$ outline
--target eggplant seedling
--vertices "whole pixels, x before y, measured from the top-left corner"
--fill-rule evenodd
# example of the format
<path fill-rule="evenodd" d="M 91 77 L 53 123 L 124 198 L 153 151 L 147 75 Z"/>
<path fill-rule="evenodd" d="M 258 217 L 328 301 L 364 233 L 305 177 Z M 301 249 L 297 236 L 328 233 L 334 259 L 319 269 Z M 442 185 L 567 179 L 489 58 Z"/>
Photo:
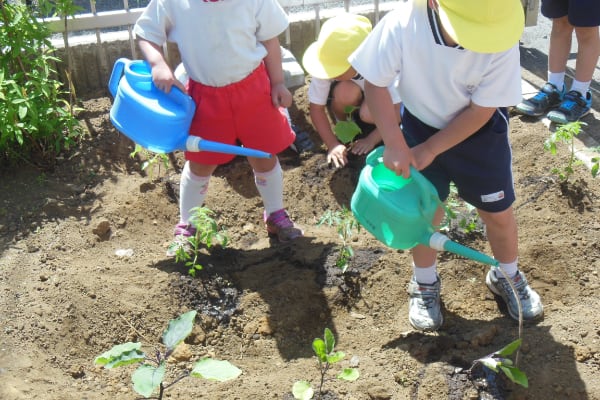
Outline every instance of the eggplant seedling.
<path fill-rule="evenodd" d="M 315 338 L 312 343 L 312 347 L 318 362 L 320 377 L 320 381 L 317 390 L 317 400 L 321 399 L 323 392 L 323 387 L 327 378 L 327 374 L 332 365 L 340 361 L 345 357 L 345 353 L 341 351 L 335 351 L 335 339 L 333 334 L 329 328 L 325 328 L 323 339 L 319 338 Z M 302 400 L 308 400 L 312 399 L 315 393 L 310 382 L 305 380 L 295 382 L 292 388 L 292 393 L 295 399 Z M 335 377 L 347 381 L 354 381 L 359 378 L 359 370 L 355 368 L 345 368 Z"/>
<path fill-rule="evenodd" d="M 238 377 L 242 371 L 227 361 L 218 360 L 209 358 L 203 358 L 195 363 L 193 369 L 184 371 L 171 382 L 167 384 L 163 381 L 167 373 L 167 361 L 175 349 L 192 331 L 196 311 L 190 311 L 170 321 L 162 336 L 162 342 L 165 348 L 164 353 L 157 349 L 154 357 L 146 355 L 141 349 L 142 343 L 129 342 L 117 345 L 95 358 L 94 363 L 108 369 L 136 363 L 142 363 L 132 375 L 133 390 L 145 398 L 162 400 L 166 389 L 189 376 L 224 382 Z M 153 395 L 158 389 L 158 395 Z"/>
<path fill-rule="evenodd" d="M 336 261 L 336 266 L 342 270 L 343 274 L 347 269 L 351 260 L 354 255 L 354 251 L 350 243 L 355 231 L 359 234 L 361 226 L 349 209 L 343 206 L 341 210 L 332 211 L 328 210 L 326 211 L 319 221 L 317 225 L 320 225 L 326 223 L 330 226 L 335 225 L 338 235 L 342 242 L 338 250 L 338 255 Z"/>

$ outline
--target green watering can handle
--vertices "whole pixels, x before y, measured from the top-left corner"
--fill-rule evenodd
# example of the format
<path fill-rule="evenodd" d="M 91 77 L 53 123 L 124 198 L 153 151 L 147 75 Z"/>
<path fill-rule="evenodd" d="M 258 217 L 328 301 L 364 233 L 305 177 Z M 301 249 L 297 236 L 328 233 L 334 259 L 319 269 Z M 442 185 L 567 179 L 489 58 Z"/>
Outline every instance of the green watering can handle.
<path fill-rule="evenodd" d="M 412 166 L 410 166 L 411 177 L 415 183 L 419 188 L 422 195 L 420 199 L 420 204 L 422 212 L 429 209 L 434 205 L 437 207 L 442 206 L 442 203 L 438 196 L 437 191 L 430 181 L 422 174 Z"/>

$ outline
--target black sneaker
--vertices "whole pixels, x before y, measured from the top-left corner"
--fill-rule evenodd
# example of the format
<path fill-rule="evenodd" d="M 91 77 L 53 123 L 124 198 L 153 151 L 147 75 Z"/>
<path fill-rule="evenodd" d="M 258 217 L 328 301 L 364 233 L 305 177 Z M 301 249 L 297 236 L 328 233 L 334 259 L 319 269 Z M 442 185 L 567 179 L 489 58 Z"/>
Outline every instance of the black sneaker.
<path fill-rule="evenodd" d="M 559 91 L 556 86 L 548 82 L 547 82 L 537 94 L 531 98 L 524 100 L 515 107 L 516 111 L 522 114 L 530 116 L 541 116 L 548 112 L 550 109 L 558 107 L 561 103 L 565 94 L 565 87 L 563 86 L 562 91 Z"/>
<path fill-rule="evenodd" d="M 558 109 L 550 111 L 547 115 L 547 118 L 556 123 L 562 124 L 577 121 L 586 115 L 591 111 L 592 97 L 591 92 L 588 90 L 586 94 L 585 99 L 578 91 L 572 90 L 565 95 L 563 100 Z"/>

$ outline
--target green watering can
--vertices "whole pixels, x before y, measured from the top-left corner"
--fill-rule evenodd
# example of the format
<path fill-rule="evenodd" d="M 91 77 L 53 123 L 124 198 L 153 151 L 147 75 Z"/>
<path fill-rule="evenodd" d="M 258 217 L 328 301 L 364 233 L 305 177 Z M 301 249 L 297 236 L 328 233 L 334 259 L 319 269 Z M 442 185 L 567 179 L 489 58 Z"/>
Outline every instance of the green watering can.
<path fill-rule="evenodd" d="M 438 207 L 442 205 L 435 188 L 421 173 L 412 167 L 410 176 L 407 180 L 386 167 L 383 163 L 383 155 L 384 147 L 381 146 L 372 151 L 367 157 L 365 166 L 361 172 L 358 184 L 351 200 L 351 209 L 358 222 L 381 242 L 392 248 L 406 250 L 421 244 L 440 251 L 448 251 L 479 262 L 498 267 L 498 261 L 480 252 L 452 241 L 445 235 L 436 231 L 431 222 Z"/>

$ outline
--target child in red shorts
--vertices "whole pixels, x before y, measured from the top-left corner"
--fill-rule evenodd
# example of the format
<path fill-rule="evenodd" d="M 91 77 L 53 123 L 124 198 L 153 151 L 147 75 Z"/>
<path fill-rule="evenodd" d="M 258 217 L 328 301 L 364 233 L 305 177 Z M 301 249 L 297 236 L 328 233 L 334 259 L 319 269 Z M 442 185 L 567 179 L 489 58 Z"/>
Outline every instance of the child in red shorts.
<path fill-rule="evenodd" d="M 276 154 L 289 147 L 295 139 L 283 109 L 291 105 L 292 97 L 285 85 L 278 37 L 288 26 L 287 16 L 276 0 L 238 0 L 202 2 L 190 0 L 152 0 L 137 21 L 134 29 L 141 51 L 152 67 L 153 82 L 159 89 L 169 92 L 174 85 L 189 93 L 196 103 L 196 110 L 190 130 L 190 134 L 221 143 L 242 145 L 276 155 L 270 159 L 247 157 L 253 170 L 256 185 L 265 207 L 264 219 L 268 233 L 284 242 L 303 236 L 302 230 L 291 221 L 283 205 L 283 173 Z M 211 177 L 218 165 L 230 162 L 234 155 L 206 152 L 185 152 L 186 163 L 182 172 L 180 184 L 180 219 L 174 230 L 175 239 L 166 254 L 174 256 L 178 249 L 188 243 L 186 238 L 195 234 L 195 229 L 190 224 L 190 210 L 203 204 Z M 167 40 L 177 43 L 183 64 L 190 79 L 187 89 L 176 78 L 165 60 L 162 47 Z"/>

